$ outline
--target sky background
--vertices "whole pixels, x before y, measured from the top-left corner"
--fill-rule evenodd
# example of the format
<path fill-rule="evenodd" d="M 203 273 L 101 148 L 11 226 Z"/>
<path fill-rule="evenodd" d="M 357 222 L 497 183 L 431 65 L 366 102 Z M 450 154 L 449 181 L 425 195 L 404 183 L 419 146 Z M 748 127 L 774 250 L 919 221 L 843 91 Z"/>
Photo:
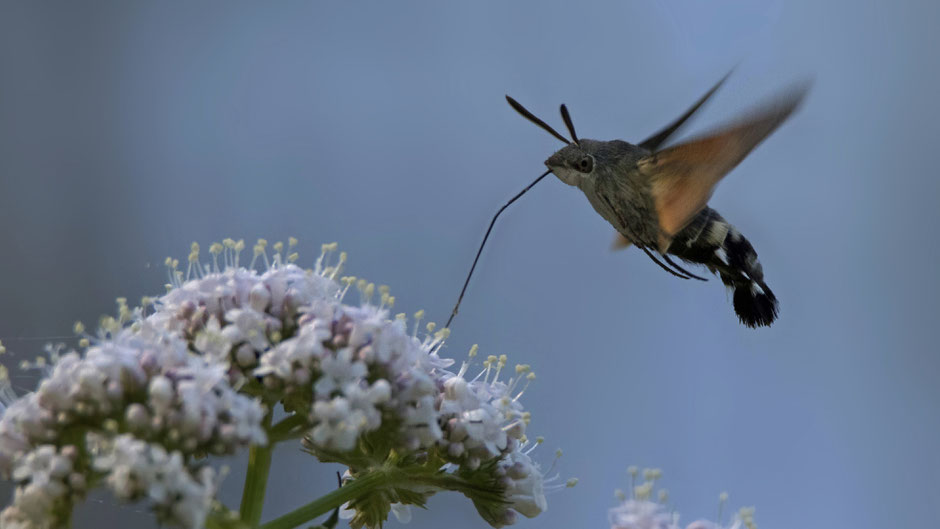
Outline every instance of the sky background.
<path fill-rule="evenodd" d="M 670 277 L 637 251 L 610 252 L 613 231 L 576 189 L 547 178 L 501 217 L 443 352 L 460 360 L 471 345 L 533 366 L 539 378 L 523 399 L 534 417 L 528 432 L 548 438 L 538 457 L 547 465 L 562 446 L 561 474 L 582 478 L 578 487 L 549 496 L 549 511 L 519 528 L 604 528 L 614 489 L 628 487 L 627 465 L 658 466 L 683 521 L 715 516 L 719 492 L 730 491 L 730 508 L 755 504 L 762 529 L 928 527 L 937 525 L 940 356 L 935 342 L 940 284 L 936 275 L 939 178 L 936 167 L 939 124 L 938 2 L 691 0 L 426 2 L 92 2 L 3 2 L 0 14 L 0 336 L 16 361 L 37 354 L 49 336 L 70 335 L 72 323 L 114 311 L 114 297 L 161 293 L 167 254 L 185 258 L 191 241 L 299 237 L 303 262 L 312 263 L 322 242 L 337 241 L 350 255 L 347 272 L 392 286 L 398 309 L 446 319 L 491 214 L 543 170 L 542 162 L 561 144 L 510 110 L 502 96 L 510 94 L 559 129 L 558 103 L 567 102 L 581 138 L 640 140 L 677 116 L 735 64 L 735 72 L 686 132 L 704 131 L 797 81 L 816 78 L 804 107 L 722 182 L 710 203 L 754 243 L 781 306 L 781 320 L 770 329 L 750 330 L 739 324 L 720 281 L 689 282 Z M 264 518 L 282 514 L 332 489 L 336 477 L 296 448 L 278 449 Z M 99 493 L 77 510 L 74 527 L 156 526 L 143 506 L 125 507 Z M 437 496 L 412 522 L 413 527 L 485 528 L 468 500 L 454 494 Z M 236 459 L 222 498 L 234 506 L 240 493 L 244 459 Z M 30 390 L 31 380 L 17 378 L 19 391 Z"/>

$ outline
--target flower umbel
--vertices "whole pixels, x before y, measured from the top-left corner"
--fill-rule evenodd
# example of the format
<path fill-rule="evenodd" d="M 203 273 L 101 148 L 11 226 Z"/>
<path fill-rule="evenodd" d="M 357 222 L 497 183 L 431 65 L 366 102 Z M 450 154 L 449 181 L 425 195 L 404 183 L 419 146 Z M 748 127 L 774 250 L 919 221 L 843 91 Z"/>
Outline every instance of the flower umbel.
<path fill-rule="evenodd" d="M 678 512 L 666 505 L 670 495 L 665 489 L 660 489 L 656 495 L 658 502 L 652 499 L 657 479 L 661 479 L 662 473 L 659 469 L 645 469 L 642 474 L 644 479 L 643 483 L 636 485 L 636 478 L 639 472 L 636 467 L 631 466 L 628 470 L 632 481 L 632 489 L 629 496 L 622 491 L 617 490 L 616 495 L 620 503 L 609 511 L 608 515 L 611 529 L 680 529 Z M 729 525 L 722 525 L 722 510 L 728 498 L 727 493 L 720 493 L 718 521 L 697 520 L 687 525 L 685 529 L 757 529 L 753 520 L 754 508 L 743 508 L 733 517 Z"/>
<path fill-rule="evenodd" d="M 73 504 L 94 486 L 104 485 L 125 501 L 147 500 L 162 523 L 189 528 L 203 527 L 212 516 L 231 517 L 215 500 L 220 474 L 204 460 L 205 455 L 230 455 L 249 447 L 261 466 L 249 468 L 249 478 L 262 483 L 247 484 L 241 512 L 243 524 L 258 524 L 272 443 L 302 438 L 305 449 L 323 461 L 339 462 L 349 467 L 343 488 L 264 527 L 292 527 L 348 502 L 354 527 L 381 525 L 391 511 L 404 518 L 408 505 L 422 505 L 430 495 L 442 490 L 457 490 L 470 498 L 487 521 L 496 527 L 514 522 L 516 512 L 532 518 L 546 509 L 544 474 L 530 458 L 525 432 L 530 419 L 519 398 L 534 377 L 528 366 L 518 366 L 508 378 L 507 357 L 490 356 L 471 377 L 471 361 L 451 372 L 453 361 L 437 355 L 450 331 L 428 324 L 419 338 L 420 312 L 410 333 L 404 315 L 389 316 L 395 301 L 388 288 L 340 273 L 347 256 L 326 244 L 312 270 L 297 267 L 296 240 L 271 245 L 259 239 L 248 269 L 240 265 L 244 242 L 228 239 L 210 246 L 211 262 L 204 265 L 194 242 L 184 273 L 176 260 L 168 258 L 169 282 L 165 296 L 144 298 L 137 309 L 118 299 L 118 316 L 105 318 L 93 336 L 79 323 L 80 347 L 67 351 L 53 350 L 37 391 L 17 398 L 5 383 L 6 371 L 0 372 L 0 475 L 18 483 L 14 502 L 0 514 L 2 527 L 53 527 L 67 524 Z M 346 304 L 351 289 L 358 291 L 359 304 Z"/>

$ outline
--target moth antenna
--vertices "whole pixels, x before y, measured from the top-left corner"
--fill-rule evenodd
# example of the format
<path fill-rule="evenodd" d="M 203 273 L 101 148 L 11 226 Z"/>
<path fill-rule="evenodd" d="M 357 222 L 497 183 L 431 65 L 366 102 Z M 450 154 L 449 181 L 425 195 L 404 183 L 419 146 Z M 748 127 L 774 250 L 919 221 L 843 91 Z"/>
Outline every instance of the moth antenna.
<path fill-rule="evenodd" d="M 565 138 L 554 129 L 542 120 L 534 115 L 514 99 L 507 95 L 506 94 L 506 99 L 510 106 L 520 114 L 527 119 L 542 128 L 567 145 L 572 142 Z"/>
<path fill-rule="evenodd" d="M 547 170 L 501 207 L 493 217 L 485 233 L 484 237 L 473 261 L 469 272 L 463 285 L 454 308 L 444 327 L 449 328 L 459 309 L 460 305 L 468 287 L 469 283 L 485 245 L 497 219 L 502 212 L 549 174 L 551 171 Z M 511 106 L 514 101 L 507 96 Z"/>
<path fill-rule="evenodd" d="M 580 142 L 576 134 L 571 117 L 565 104 L 561 104 L 560 109 L 561 115 L 574 143 L 580 146 Z"/>
<path fill-rule="evenodd" d="M 686 270 L 678 264 L 673 261 L 667 254 L 661 254 L 664 261 L 678 271 L 690 277 L 691 278 L 706 282 L 708 281 L 707 278 L 702 277 L 692 273 Z"/>

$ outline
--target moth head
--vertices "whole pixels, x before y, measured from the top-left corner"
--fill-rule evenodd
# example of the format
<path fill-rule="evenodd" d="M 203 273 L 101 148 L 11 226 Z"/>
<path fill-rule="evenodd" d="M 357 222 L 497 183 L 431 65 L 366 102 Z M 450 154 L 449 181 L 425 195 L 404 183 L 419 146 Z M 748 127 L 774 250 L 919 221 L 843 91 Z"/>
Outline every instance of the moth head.
<path fill-rule="evenodd" d="M 556 152 L 544 162 L 547 168 L 563 182 L 569 185 L 576 186 L 586 177 L 590 176 L 595 168 L 595 157 L 586 149 L 584 144 L 576 144 L 572 143 Z"/>
<path fill-rule="evenodd" d="M 571 138 L 567 139 L 546 123 L 526 109 L 511 97 L 506 96 L 508 103 L 524 117 L 567 145 L 545 161 L 545 166 L 567 185 L 577 186 L 585 176 L 589 175 L 594 171 L 595 163 L 594 156 L 588 151 L 594 142 L 590 140 L 583 142 L 578 138 L 571 118 L 567 108 L 563 103 L 560 107 L 560 112 Z"/>

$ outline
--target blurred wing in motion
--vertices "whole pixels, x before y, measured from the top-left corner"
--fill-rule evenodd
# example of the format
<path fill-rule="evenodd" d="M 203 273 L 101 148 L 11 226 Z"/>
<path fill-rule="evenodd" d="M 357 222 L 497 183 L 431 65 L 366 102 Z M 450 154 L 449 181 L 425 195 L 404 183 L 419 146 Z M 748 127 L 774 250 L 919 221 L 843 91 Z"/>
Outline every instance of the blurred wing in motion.
<path fill-rule="evenodd" d="M 808 89 L 808 85 L 793 90 L 769 103 L 762 106 L 743 119 L 705 135 L 649 155 L 638 162 L 638 169 L 649 178 L 654 203 L 658 217 L 660 228 L 659 251 L 665 252 L 674 236 L 705 206 L 718 182 L 737 165 L 762 141 L 790 116 L 803 99 Z"/>
<path fill-rule="evenodd" d="M 620 250 L 628 248 L 632 245 L 632 241 L 623 235 L 618 232 L 616 235 L 611 247 L 611 250 Z"/>
<path fill-rule="evenodd" d="M 685 123 L 718 89 L 726 80 L 732 72 L 729 72 L 718 82 L 678 119 L 642 142 L 637 145 L 650 151 L 655 152 L 673 135 L 682 127 Z"/>

